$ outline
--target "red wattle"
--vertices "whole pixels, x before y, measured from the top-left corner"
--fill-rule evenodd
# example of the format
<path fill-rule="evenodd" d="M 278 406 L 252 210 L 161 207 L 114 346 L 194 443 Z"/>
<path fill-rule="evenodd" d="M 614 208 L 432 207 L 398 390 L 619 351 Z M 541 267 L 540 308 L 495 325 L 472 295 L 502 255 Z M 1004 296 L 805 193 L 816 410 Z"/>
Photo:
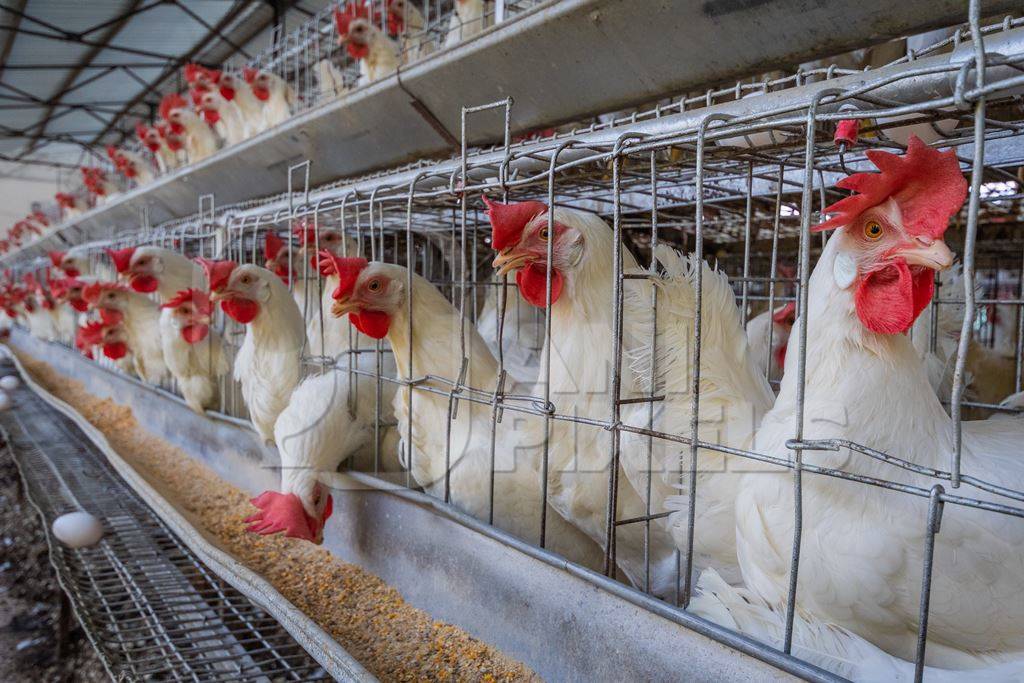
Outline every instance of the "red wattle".
<path fill-rule="evenodd" d="M 349 317 L 350 321 L 359 331 L 368 336 L 375 339 L 381 339 L 385 337 L 389 331 L 390 321 L 390 317 L 385 313 L 378 311 L 368 311 L 364 310 L 359 312 L 350 312 Z"/>
<path fill-rule="evenodd" d="M 116 342 L 114 343 L 103 345 L 103 354 L 107 357 L 114 360 L 122 358 L 126 355 L 128 350 L 127 345 L 123 342 Z"/>
<path fill-rule="evenodd" d="M 77 277 L 81 274 L 79 270 L 72 267 L 64 267 L 63 269 L 66 274 L 70 277 Z"/>
<path fill-rule="evenodd" d="M 247 324 L 253 321 L 260 311 L 259 304 L 253 300 L 241 298 L 223 300 L 221 306 L 223 311 L 233 319 L 242 324 Z"/>
<path fill-rule="evenodd" d="M 122 322 L 124 315 L 121 311 L 112 309 L 99 308 L 100 318 L 104 325 L 115 325 Z"/>
<path fill-rule="evenodd" d="M 142 293 L 151 293 L 157 290 L 159 282 L 156 277 L 149 275 L 135 275 L 131 277 L 130 284 L 131 287 L 134 291 Z"/>
<path fill-rule="evenodd" d="M 190 344 L 195 344 L 205 339 L 209 331 L 209 325 L 198 323 L 190 325 L 188 325 L 182 328 L 181 335 L 184 340 Z"/>
<path fill-rule="evenodd" d="M 184 133 L 185 129 L 183 124 L 175 122 L 171 122 L 169 125 L 171 132 L 175 134 L 180 135 Z"/>
<path fill-rule="evenodd" d="M 863 277 L 855 295 L 855 303 L 859 319 L 869 329 L 880 334 L 896 334 L 906 332 L 931 296 L 930 272 L 928 283 L 921 283 L 921 293 L 915 292 L 915 280 L 907 264 L 902 258 L 888 265 Z"/>
<path fill-rule="evenodd" d="M 214 110 L 203 110 L 203 114 L 206 121 L 209 125 L 213 125 L 217 123 L 220 119 L 220 115 L 218 111 Z"/>
<path fill-rule="evenodd" d="M 230 101 L 234 99 L 236 93 L 235 89 L 222 86 L 219 90 L 222 97 L 227 100 Z"/>
<path fill-rule="evenodd" d="M 87 302 L 83 299 L 69 299 L 69 303 L 76 311 L 80 312 L 84 312 L 88 311 L 89 306 Z"/>
<path fill-rule="evenodd" d="M 788 344 L 784 344 L 774 351 L 774 358 L 776 363 L 780 370 L 784 370 L 785 355 L 786 355 Z"/>
<path fill-rule="evenodd" d="M 544 308 L 546 303 L 546 265 L 539 263 L 533 263 L 517 271 L 516 280 L 521 294 L 526 301 L 539 308 Z M 551 304 L 557 302 L 564 285 L 564 278 L 558 269 L 552 269 L 551 276 Z"/>
<path fill-rule="evenodd" d="M 347 45 L 347 51 L 352 58 L 358 60 L 365 58 L 369 53 L 369 46 L 357 44 L 353 42 L 349 42 Z"/>
<path fill-rule="evenodd" d="M 934 291 L 934 273 L 929 269 L 921 267 L 911 269 L 913 281 L 913 290 L 914 320 L 928 306 L 931 301 Z"/>
<path fill-rule="evenodd" d="M 256 88 L 252 88 L 254 96 L 258 99 L 262 101 L 268 100 L 270 96 L 269 89 L 261 88 Z"/>

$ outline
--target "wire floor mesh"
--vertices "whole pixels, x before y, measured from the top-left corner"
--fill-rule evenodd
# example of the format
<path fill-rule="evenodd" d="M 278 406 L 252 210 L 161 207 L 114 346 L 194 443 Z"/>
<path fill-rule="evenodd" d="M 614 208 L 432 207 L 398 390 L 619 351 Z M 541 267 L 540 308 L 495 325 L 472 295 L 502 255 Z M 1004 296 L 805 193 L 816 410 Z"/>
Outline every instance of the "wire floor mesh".
<path fill-rule="evenodd" d="M 305 681 L 331 679 L 274 618 L 200 563 L 106 462 L 102 454 L 72 421 L 52 408 L 26 386 L 15 391 L 16 410 L 5 412 L 0 420 L 11 453 L 20 470 L 30 500 L 43 519 L 53 565 L 83 627 L 111 675 L 118 680 L 217 681 Z M 61 514 L 81 509 L 102 519 L 106 533 L 102 541 L 92 548 L 72 549 L 54 541 L 49 532 L 52 521 Z M 14 370 L 9 362 L 2 364 L 3 370 Z"/>

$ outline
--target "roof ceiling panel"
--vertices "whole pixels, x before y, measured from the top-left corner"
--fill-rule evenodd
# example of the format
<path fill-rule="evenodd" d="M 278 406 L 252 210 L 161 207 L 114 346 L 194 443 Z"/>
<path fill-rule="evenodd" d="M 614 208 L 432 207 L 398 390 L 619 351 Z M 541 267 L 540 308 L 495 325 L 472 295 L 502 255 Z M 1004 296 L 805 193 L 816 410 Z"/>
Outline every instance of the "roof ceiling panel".
<path fill-rule="evenodd" d="M 29 2 L 25 11 L 28 15 L 71 32 L 82 32 L 115 18 L 124 12 L 132 3 L 128 0 L 48 0 L 44 2 Z M 39 24 L 23 19 L 22 26 L 34 30 L 42 30 Z M 98 40 L 97 35 L 102 33 L 102 29 L 85 37 Z"/>
<path fill-rule="evenodd" d="M 46 117 L 49 106 L 3 109 L 4 105 L 28 104 L 34 100 L 54 101 L 46 135 L 71 135 L 88 143 L 131 101 L 164 73 L 168 58 L 174 59 L 204 44 L 199 56 L 210 54 L 211 63 L 218 63 L 233 49 L 208 34 L 228 13 L 238 12 L 236 19 L 224 29 L 244 43 L 270 20 L 272 12 L 268 3 L 247 3 L 240 0 L 182 0 L 157 3 L 152 0 L 28 0 L 19 30 L 42 34 L 8 33 L 0 37 L 12 44 L 0 82 L 11 87 L 0 87 L 0 125 L 16 131 L 31 129 Z M 30 158 L 42 161 L 54 153 L 59 155 L 77 154 L 78 146 L 53 143 L 46 139 L 4 138 L 0 127 L 0 139 L 7 154 L 18 154 L 33 145 Z M 135 105 L 102 142 L 115 142 L 121 131 L 130 131 L 137 117 L 151 116 L 146 102 Z M 177 77 L 162 82 L 158 93 L 147 99 L 158 100 L 159 94 L 179 85 Z M 93 104 L 103 111 L 69 110 L 64 104 Z M 305 17 L 290 10 L 285 14 L 288 24 L 296 24 Z M 65 37 L 64 32 L 79 33 L 88 44 L 75 43 L 75 36 Z M 317 6 L 330 0 L 303 0 L 307 6 Z M 106 65 L 131 68 L 118 68 L 105 74 Z M 61 90 L 65 82 L 71 82 L 71 88 Z M 13 14 L 3 11 L 2 16 L 9 19 Z M 125 16 L 133 7 L 137 13 Z M 295 3 L 285 0 L 285 8 Z M 89 64 L 82 63 L 92 53 Z"/>
<path fill-rule="evenodd" d="M 68 92 L 61 100 L 71 103 L 116 102 L 126 103 L 142 89 L 142 84 L 129 76 L 122 70 L 115 70 L 103 75 L 94 69 L 82 74 L 76 79 L 76 83 L 86 83 Z M 147 80 L 159 73 L 160 69 L 151 69 L 138 74 L 143 80 Z M 113 108 L 119 108 L 124 105 L 111 104 L 106 106 Z"/>
<path fill-rule="evenodd" d="M 180 55 L 192 49 L 206 34 L 208 29 L 177 7 L 170 4 L 156 7 L 137 16 L 125 26 L 111 42 L 112 45 L 157 52 L 169 55 Z M 213 26 L 232 7 L 232 0 L 207 0 L 200 3 L 187 3 L 188 8 Z M 147 61 L 145 56 L 133 56 L 110 48 L 102 50 L 95 60 L 101 63 L 116 63 L 120 61 Z"/>
<path fill-rule="evenodd" d="M 77 64 L 90 47 L 59 38 L 46 38 L 39 36 L 19 34 L 16 39 L 7 62 L 12 65 L 36 65 L 41 64 L 64 65 Z M 25 22 L 22 26 L 27 28 L 30 22 Z"/>
<path fill-rule="evenodd" d="M 63 133 L 81 133 L 86 136 L 98 133 L 105 126 L 94 115 L 109 123 L 112 115 L 101 113 L 91 114 L 85 111 L 77 110 L 51 120 L 47 128 L 47 132 L 52 134 Z"/>
<path fill-rule="evenodd" d="M 21 129 L 28 127 L 37 122 L 40 118 L 44 110 L 42 106 L 34 106 L 25 108 L 11 109 L 0 109 L 0 124 L 8 128 Z M 9 105 L 9 103 L 3 103 Z"/>
<path fill-rule="evenodd" d="M 67 72 L 63 70 L 58 71 L 46 70 L 27 70 L 23 71 L 4 71 L 2 82 L 27 93 L 41 100 L 48 100 L 54 95 L 66 76 Z M 13 91 L 5 88 L 0 88 L 0 93 L 6 96 L 17 98 L 22 96 Z"/>

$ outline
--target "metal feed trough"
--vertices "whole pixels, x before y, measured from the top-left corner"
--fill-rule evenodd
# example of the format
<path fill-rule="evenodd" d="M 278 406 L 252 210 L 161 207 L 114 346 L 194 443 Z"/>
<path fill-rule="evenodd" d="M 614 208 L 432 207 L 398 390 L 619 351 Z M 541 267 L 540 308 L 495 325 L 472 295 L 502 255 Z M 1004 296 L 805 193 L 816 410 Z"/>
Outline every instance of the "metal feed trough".
<path fill-rule="evenodd" d="M 1024 240 L 1020 233 L 1021 181 L 1008 170 L 1024 163 L 1024 119 L 1019 108 L 1024 86 L 1024 22 L 1013 18 L 983 26 L 977 1 L 971 3 L 968 25 L 926 51 L 867 72 L 847 72 L 829 67 L 685 98 L 615 125 L 512 144 L 510 123 L 514 109 L 511 99 L 461 110 L 461 156 L 314 188 L 308 185 L 264 200 L 218 209 L 210 196 L 203 212 L 138 233 L 80 245 L 99 267 L 105 264 L 102 248 L 157 243 L 197 256 L 261 263 L 263 238 L 272 230 L 287 239 L 299 221 L 351 234 L 366 257 L 404 265 L 436 284 L 472 324 L 488 298 L 511 301 L 510 282 L 491 282 L 489 233 L 480 196 L 519 201 L 529 199 L 596 212 L 611 225 L 617 246 L 608 267 L 616 277 L 606 305 L 613 320 L 622 320 L 622 249 L 629 249 L 646 267 L 655 244 L 670 244 L 720 264 L 730 276 L 745 315 L 791 300 L 804 309 L 811 263 L 826 239 L 810 233 L 819 210 L 842 196 L 833 185 L 849 172 L 869 169 L 865 148 L 902 150 L 910 127 L 940 147 L 956 147 L 973 191 L 947 238 L 963 262 L 963 291 L 939 291 L 931 312 L 952 311 L 964 322 L 947 406 L 957 426 L 965 409 L 1013 412 L 993 402 L 968 400 L 964 378 L 966 342 L 983 307 L 1003 307 L 1013 315 L 1014 391 L 1021 391 L 1024 356 Z M 428 394 L 447 396 L 451 404 L 489 406 L 494 418 L 540 421 L 547 435 L 556 422 L 603 433 L 614 464 L 625 434 L 648 436 L 648 450 L 669 443 L 685 453 L 681 469 L 696 468 L 699 453 L 724 453 L 791 471 L 796 501 L 785 631 L 779 642 L 764 643 L 719 627 L 686 612 L 694 588 L 693 553 L 679 552 L 675 593 L 663 601 L 615 581 L 616 538 L 630 527 L 648 530 L 667 514 L 648 505 L 646 514 L 623 519 L 618 513 L 617 469 L 608 469 L 607 497 L 592 502 L 606 511 L 604 576 L 567 564 L 545 550 L 546 529 L 543 522 L 532 536 L 515 540 L 452 507 L 447 486 L 434 499 L 418 491 L 408 470 L 396 478 L 379 471 L 380 447 L 349 464 L 355 482 L 380 492 L 372 495 L 335 493 L 355 523 L 327 525 L 327 546 L 370 567 L 397 585 L 413 601 L 480 634 L 547 676 L 620 674 L 631 665 L 655 678 L 682 675 L 681 665 L 697 678 L 739 677 L 750 661 L 740 656 L 718 671 L 707 657 L 670 662 L 645 637 L 674 622 L 796 675 L 822 680 L 832 676 L 794 657 L 792 623 L 801 599 L 796 580 L 800 566 L 801 492 L 806 477 L 830 477 L 919 499 L 925 562 L 921 569 L 922 617 L 927 615 L 938 516 L 964 507 L 1013 518 L 1024 517 L 1024 493 L 975 478 L 961 468 L 959 441 L 947 468 L 933 471 L 859 443 L 804 443 L 802 403 L 789 458 L 721 446 L 698 437 L 696 420 L 689 431 L 666 433 L 621 421 L 623 405 L 661 400 L 653 391 L 642 397 L 621 397 L 622 338 L 616 338 L 602 415 L 578 416 L 560 407 L 561 397 L 548 393 L 550 367 L 543 368 L 538 388 L 522 390 L 504 386 L 468 386 L 462 376 L 396 378 L 365 370 L 336 368 L 334 360 L 305 354 L 305 370 L 373 376 L 379 397 L 385 382 L 407 388 L 412 408 Z M 555 589 L 573 581 L 569 595 L 580 597 L 580 583 L 600 589 L 572 605 L 597 621 L 572 627 L 581 656 L 568 665 L 543 645 L 557 640 L 561 622 L 530 621 L 531 633 L 522 633 L 524 615 L 507 604 L 516 596 L 547 616 L 546 603 L 568 609 Z M 804 448 L 848 447 L 853 457 L 879 459 L 893 468 L 891 477 L 870 478 L 803 462 Z M 474 120 L 488 109 L 504 110 L 504 145 L 480 151 L 467 148 Z M 838 151 L 831 137 L 834 124 L 847 119 L 870 120 L 861 146 Z M 225 380 L 217 419 L 244 426 L 246 413 L 234 382 Z M 526 556 L 560 569 L 557 578 L 531 583 L 528 572 L 504 572 L 503 562 L 522 570 Z M 806 360 L 806 322 L 794 329 L 793 369 L 802 379 Z M 255 459 L 232 475 L 247 489 L 266 473 Z M 306 316 L 323 316 L 323 325 L 343 324 L 324 314 L 316 287 L 307 292 Z M 469 595 L 441 600 L 435 593 L 455 576 L 465 581 Z M 533 316 L 548 331 L 552 321 L 536 308 L 515 305 L 503 317 Z M 921 618 L 915 672 L 923 674 L 928 619 Z M 681 651 L 706 653 L 707 643 L 677 632 Z M 59 363 L 91 376 L 115 371 L 64 359 Z M 633 614 L 637 628 L 622 621 L 622 601 L 648 610 Z M 486 601 L 483 577 L 510 582 L 489 584 L 506 600 Z M 46 260 L 25 258 L 16 263 L 17 272 L 42 269 Z M 222 319 L 225 338 L 237 345 L 242 328 Z M 603 657 L 584 646 L 613 642 L 622 648 Z M 994 322 L 983 317 L 976 333 L 991 344 Z M 382 356 L 392 351 L 379 344 L 352 352 Z M 699 307 L 692 342 L 699 354 L 701 319 Z M 195 442 L 187 449 L 205 460 L 208 447 Z M 702 529 L 687 522 L 689 548 Z M 550 443 L 539 444 L 539 461 L 546 464 Z M 934 324 L 926 344 L 934 349 L 938 341 Z M 451 348 L 465 349 L 465 328 Z M 19 344 L 39 348 L 19 334 Z M 697 478 L 688 479 L 692 500 Z"/>
<path fill-rule="evenodd" d="M 18 466 L 28 497 L 43 522 L 52 564 L 81 624 L 112 678 L 188 681 L 312 681 L 332 678 L 276 618 L 232 584 L 246 585 L 247 577 L 224 566 L 205 564 L 144 501 L 141 492 L 153 504 L 152 492 L 134 490 L 112 467 L 103 451 L 82 429 L 81 422 L 61 412 L 26 384 L 14 392 L 17 410 L 3 413 L 0 423 L 7 449 Z M 49 528 L 56 517 L 70 511 L 88 511 L 104 523 L 105 536 L 95 547 L 69 549 L 54 538 Z M 330 671 L 345 678 L 372 680 L 371 676 L 350 658 L 341 668 L 328 657 Z M 5 372 L 19 371 L 6 357 L 1 364 Z M 303 636 L 306 647 L 319 644 Z"/>

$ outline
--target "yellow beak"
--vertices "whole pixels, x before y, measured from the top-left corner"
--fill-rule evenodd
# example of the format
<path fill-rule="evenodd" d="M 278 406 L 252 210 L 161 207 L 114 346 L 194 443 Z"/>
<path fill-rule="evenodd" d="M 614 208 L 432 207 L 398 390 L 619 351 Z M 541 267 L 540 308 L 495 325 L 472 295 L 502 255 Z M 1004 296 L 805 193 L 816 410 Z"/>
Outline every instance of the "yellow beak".
<path fill-rule="evenodd" d="M 336 300 L 332 305 L 331 312 L 334 317 L 338 318 L 342 317 L 346 314 L 359 309 L 359 305 L 351 300 Z"/>
<path fill-rule="evenodd" d="M 530 254 L 517 254 L 510 249 L 497 254 L 492 263 L 492 267 L 497 270 L 497 275 L 502 276 L 523 266 L 533 258 Z"/>
<path fill-rule="evenodd" d="M 921 245 L 898 252 L 908 264 L 921 266 L 940 271 L 948 269 L 953 263 L 953 254 L 943 240 L 937 240 L 928 245 Z"/>

